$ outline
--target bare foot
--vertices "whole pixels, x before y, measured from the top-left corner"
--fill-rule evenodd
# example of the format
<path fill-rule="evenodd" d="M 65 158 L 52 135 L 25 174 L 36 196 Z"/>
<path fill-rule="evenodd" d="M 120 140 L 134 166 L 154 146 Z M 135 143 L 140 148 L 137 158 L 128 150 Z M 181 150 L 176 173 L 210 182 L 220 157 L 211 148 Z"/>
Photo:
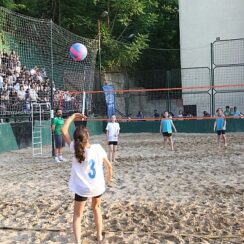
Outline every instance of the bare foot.
<path fill-rule="evenodd" d="M 97 235 L 97 240 L 98 242 L 102 242 L 104 240 L 105 236 L 105 232 L 102 232 L 102 234 L 98 236 Z"/>

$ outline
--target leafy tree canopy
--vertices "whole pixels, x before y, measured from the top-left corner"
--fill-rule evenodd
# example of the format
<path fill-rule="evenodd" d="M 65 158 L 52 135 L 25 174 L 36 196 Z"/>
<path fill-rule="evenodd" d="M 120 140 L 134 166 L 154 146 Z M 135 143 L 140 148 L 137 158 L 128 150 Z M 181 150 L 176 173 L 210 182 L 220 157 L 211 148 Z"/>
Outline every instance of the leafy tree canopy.
<path fill-rule="evenodd" d="M 107 70 L 120 70 L 126 67 L 155 68 L 164 67 L 171 68 L 179 65 L 179 52 L 162 51 L 158 50 L 150 49 L 152 47 L 174 49 L 179 47 L 178 8 L 177 1 L 173 0 L 41 0 L 0 0 L 0 5 L 26 15 L 38 18 L 46 18 L 51 19 L 56 23 L 69 30 L 81 36 L 92 38 L 98 38 L 99 29 L 101 34 L 102 62 L 103 68 Z"/>

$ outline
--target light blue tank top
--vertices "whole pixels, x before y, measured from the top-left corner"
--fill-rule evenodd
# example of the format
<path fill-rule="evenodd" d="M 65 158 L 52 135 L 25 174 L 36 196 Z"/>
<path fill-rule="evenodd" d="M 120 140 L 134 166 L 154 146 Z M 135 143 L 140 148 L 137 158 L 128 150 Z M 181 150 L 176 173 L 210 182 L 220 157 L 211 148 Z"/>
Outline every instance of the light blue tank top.
<path fill-rule="evenodd" d="M 216 119 L 216 131 L 222 130 L 226 130 L 225 125 L 224 127 L 225 121 L 225 117 L 224 116 L 220 117 L 217 116 Z"/>
<path fill-rule="evenodd" d="M 161 121 L 161 128 L 162 132 L 165 132 L 172 133 L 172 129 L 171 120 L 169 119 L 164 119 L 162 120 Z"/>

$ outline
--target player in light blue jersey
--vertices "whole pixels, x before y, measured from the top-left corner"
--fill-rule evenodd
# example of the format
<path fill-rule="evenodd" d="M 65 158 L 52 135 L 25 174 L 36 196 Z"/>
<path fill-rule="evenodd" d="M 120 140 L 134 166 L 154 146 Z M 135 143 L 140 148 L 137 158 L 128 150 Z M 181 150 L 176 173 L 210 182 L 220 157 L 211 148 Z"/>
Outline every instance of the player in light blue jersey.
<path fill-rule="evenodd" d="M 163 117 L 160 122 L 160 133 L 164 134 L 163 135 L 164 141 L 164 146 L 166 146 L 167 141 L 171 147 L 172 150 L 174 150 L 174 148 L 172 136 L 172 127 L 173 127 L 175 132 L 177 132 L 177 131 L 172 120 L 172 119 L 169 118 L 169 115 L 167 111 L 165 111 Z"/>
<path fill-rule="evenodd" d="M 226 121 L 225 117 L 221 108 L 218 108 L 216 112 L 217 113 L 216 118 L 214 125 L 214 131 L 216 131 L 217 135 L 217 142 L 219 149 L 221 146 L 221 137 L 223 140 L 225 148 L 227 145 L 227 141 L 225 133 L 226 131 Z"/>

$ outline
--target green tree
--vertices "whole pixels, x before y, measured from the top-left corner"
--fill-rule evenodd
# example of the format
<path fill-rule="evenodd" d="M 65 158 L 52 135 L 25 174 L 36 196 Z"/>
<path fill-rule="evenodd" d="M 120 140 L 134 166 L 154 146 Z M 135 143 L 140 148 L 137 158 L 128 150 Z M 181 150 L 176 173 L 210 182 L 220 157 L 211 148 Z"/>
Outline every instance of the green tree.
<path fill-rule="evenodd" d="M 56 23 L 69 30 L 81 36 L 92 38 L 98 38 L 98 30 L 100 28 L 102 44 L 102 63 L 103 69 L 110 70 L 118 70 L 136 67 L 142 69 L 146 68 L 165 67 L 175 66 L 179 65 L 179 52 L 163 51 L 154 50 L 149 48 L 167 48 L 171 49 L 179 48 L 178 6 L 177 1 L 173 0 L 75 0 L 0 0 L 0 5 L 24 14 L 38 18 L 44 18 L 51 19 Z"/>

